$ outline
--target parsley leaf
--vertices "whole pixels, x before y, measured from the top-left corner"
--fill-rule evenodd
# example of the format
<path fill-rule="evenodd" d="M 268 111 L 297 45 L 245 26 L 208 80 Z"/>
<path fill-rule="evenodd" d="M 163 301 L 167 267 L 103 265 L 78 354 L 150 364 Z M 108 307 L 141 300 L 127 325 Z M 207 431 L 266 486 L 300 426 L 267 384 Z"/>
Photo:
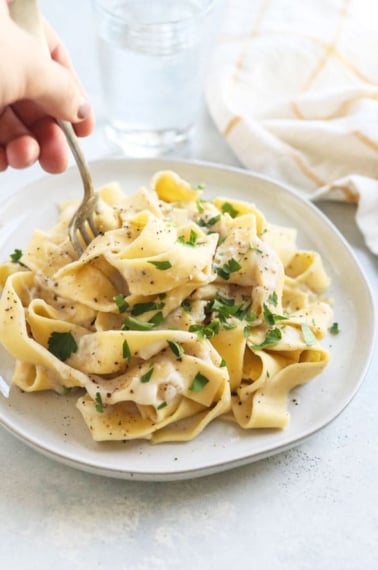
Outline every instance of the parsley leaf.
<path fill-rule="evenodd" d="M 182 358 L 184 351 L 183 347 L 178 343 L 174 341 L 167 341 L 168 344 L 174 355 L 178 358 Z"/>
<path fill-rule="evenodd" d="M 124 340 L 123 343 L 122 348 L 123 358 L 128 360 L 127 361 L 130 363 L 131 359 L 132 358 L 131 353 L 127 340 Z"/>
<path fill-rule="evenodd" d="M 288 318 L 287 317 L 277 314 L 272 313 L 269 308 L 266 304 L 263 304 L 263 313 L 265 322 L 272 327 L 277 321 L 281 320 L 285 320 Z"/>
<path fill-rule="evenodd" d="M 203 375 L 199 372 L 195 375 L 195 376 L 189 388 L 189 390 L 195 393 L 201 392 L 203 388 L 208 384 L 209 380 Z"/>
<path fill-rule="evenodd" d="M 113 297 L 113 300 L 117 306 L 120 313 L 122 313 L 126 311 L 129 307 L 129 306 L 123 294 L 118 294 Z"/>
<path fill-rule="evenodd" d="M 186 240 L 184 236 L 179 236 L 178 238 L 178 242 L 183 244 L 186 245 L 193 247 L 195 246 L 198 238 L 198 235 L 192 228 L 189 235 L 189 238 L 187 239 Z"/>
<path fill-rule="evenodd" d="M 157 312 L 149 321 L 143 321 L 134 317 L 130 316 L 126 317 L 122 324 L 122 330 L 131 330 L 146 331 L 151 330 L 158 326 L 162 322 L 163 318 L 163 314 L 161 312 Z"/>
<path fill-rule="evenodd" d="M 148 383 L 150 380 L 154 371 L 154 367 L 151 367 L 149 370 L 140 377 L 140 382 L 143 383 Z"/>
<path fill-rule="evenodd" d="M 261 350 L 267 347 L 277 344 L 282 337 L 282 335 L 281 331 L 277 328 L 273 328 L 268 331 L 263 342 L 262 343 L 257 345 L 252 345 L 251 343 L 251 348 L 255 350 Z"/>
<path fill-rule="evenodd" d="M 276 292 L 274 292 L 270 294 L 267 299 L 269 304 L 274 306 L 275 307 L 277 306 L 278 302 L 278 297 Z"/>
<path fill-rule="evenodd" d="M 164 307 L 164 303 L 160 302 L 161 303 L 153 302 L 146 302 L 144 303 L 137 303 L 132 307 L 131 312 L 132 316 L 137 316 L 149 311 L 162 309 Z"/>
<path fill-rule="evenodd" d="M 306 323 L 302 323 L 301 328 L 304 339 L 306 345 L 311 346 L 315 344 L 316 342 L 316 338 L 313 333 L 310 327 Z"/>
<path fill-rule="evenodd" d="M 189 332 L 193 332 L 197 333 L 200 338 L 211 338 L 219 333 L 220 327 L 220 323 L 219 319 L 214 319 L 208 324 L 194 324 L 189 327 Z"/>
<path fill-rule="evenodd" d="M 329 329 L 329 331 L 332 335 L 336 335 L 340 333 L 340 331 L 339 326 L 337 322 L 334 322 Z"/>
<path fill-rule="evenodd" d="M 12 254 L 10 254 L 10 258 L 12 262 L 16 263 L 20 262 L 20 260 L 23 254 L 22 250 L 16 248 Z"/>
<path fill-rule="evenodd" d="M 200 218 L 198 221 L 198 225 L 202 227 L 206 227 L 209 228 L 213 226 L 220 221 L 221 217 L 221 215 L 219 214 L 215 216 L 214 216 L 207 220 Z"/>
<path fill-rule="evenodd" d="M 239 212 L 233 207 L 231 203 L 227 202 L 225 202 L 224 204 L 223 202 L 221 209 L 223 214 L 228 213 L 232 219 L 238 216 Z"/>
<path fill-rule="evenodd" d="M 104 409 L 104 407 L 102 399 L 100 392 L 96 392 L 95 400 L 96 404 L 95 407 L 97 412 L 99 413 L 103 413 Z"/>
<path fill-rule="evenodd" d="M 241 268 L 241 266 L 238 262 L 238 261 L 233 258 L 232 258 L 221 267 L 216 267 L 215 270 L 218 276 L 224 279 L 224 280 L 228 280 L 230 277 L 231 273 L 239 271 Z"/>
<path fill-rule="evenodd" d="M 67 360 L 71 354 L 77 352 L 78 346 L 71 332 L 56 332 L 52 332 L 48 340 L 48 349 L 51 353 L 62 361 Z"/>
<path fill-rule="evenodd" d="M 157 269 L 162 270 L 166 270 L 171 268 L 172 266 L 171 262 L 169 260 L 166 260 L 162 261 L 149 261 L 147 262 L 155 266 Z"/>
<path fill-rule="evenodd" d="M 181 304 L 182 309 L 186 312 L 189 313 L 191 312 L 192 308 L 191 304 L 188 300 L 184 300 Z"/>

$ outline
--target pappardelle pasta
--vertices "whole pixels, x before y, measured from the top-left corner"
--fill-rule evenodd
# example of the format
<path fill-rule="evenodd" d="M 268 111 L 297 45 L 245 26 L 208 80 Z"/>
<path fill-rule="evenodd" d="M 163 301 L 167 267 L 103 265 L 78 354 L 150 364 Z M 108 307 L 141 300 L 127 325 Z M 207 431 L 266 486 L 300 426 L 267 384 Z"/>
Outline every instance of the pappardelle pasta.
<path fill-rule="evenodd" d="M 116 182 L 100 188 L 97 223 L 102 230 L 79 258 L 68 239 L 67 227 L 78 203 L 62 203 L 58 224 L 49 231 L 35 230 L 28 248 L 0 266 L 0 341 L 16 361 L 12 382 L 25 392 L 52 390 L 62 394 L 77 392 L 77 408 L 95 441 L 141 439 L 156 442 L 191 440 L 216 418 L 232 420 L 242 428 L 284 428 L 289 422 L 289 392 L 318 375 L 327 365 L 329 354 L 321 343 L 333 319 L 330 303 L 323 297 L 330 283 L 319 254 L 297 248 L 295 230 L 270 223 L 254 205 L 229 198 L 206 199 L 202 188 L 194 187 L 173 171 L 156 172 L 148 188 L 143 187 L 127 196 Z"/>

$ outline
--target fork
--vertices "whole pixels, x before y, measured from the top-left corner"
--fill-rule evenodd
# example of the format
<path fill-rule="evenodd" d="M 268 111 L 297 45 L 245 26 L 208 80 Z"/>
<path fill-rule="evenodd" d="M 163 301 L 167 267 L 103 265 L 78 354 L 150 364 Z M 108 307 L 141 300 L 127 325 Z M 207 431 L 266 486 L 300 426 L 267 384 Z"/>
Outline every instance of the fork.
<path fill-rule="evenodd" d="M 70 221 L 68 228 L 68 232 L 69 238 L 76 252 L 80 256 L 89 244 L 100 232 L 95 221 L 95 214 L 97 210 L 98 200 L 97 195 L 94 190 L 92 179 L 87 162 L 81 149 L 72 125 L 66 121 L 58 120 L 57 122 L 63 132 L 78 167 L 84 190 L 84 196 L 77 210 Z M 41 18 L 38 6 L 38 0 L 14 0 L 9 6 L 10 14 L 13 20 L 26 31 L 30 33 L 42 43 L 46 45 Z"/>
<path fill-rule="evenodd" d="M 94 190 L 91 174 L 87 162 L 81 149 L 71 124 L 66 121 L 57 121 L 65 136 L 76 162 L 82 180 L 84 192 L 84 196 L 78 208 L 69 223 L 68 230 L 69 238 L 75 250 L 80 256 L 91 242 L 100 232 L 95 220 L 95 215 L 98 209 L 98 197 Z"/>

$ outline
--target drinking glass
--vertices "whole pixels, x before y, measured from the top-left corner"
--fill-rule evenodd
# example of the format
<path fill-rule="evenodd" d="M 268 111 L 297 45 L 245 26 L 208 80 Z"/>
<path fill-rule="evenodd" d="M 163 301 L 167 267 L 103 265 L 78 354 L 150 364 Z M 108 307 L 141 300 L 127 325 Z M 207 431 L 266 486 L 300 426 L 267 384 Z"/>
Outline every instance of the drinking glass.
<path fill-rule="evenodd" d="M 213 15 L 216 0 L 94 0 L 100 74 L 106 120 L 106 132 L 109 138 L 129 156 L 156 156 L 174 149 L 176 145 L 189 139 L 194 128 L 203 92 L 204 76 L 214 34 Z"/>

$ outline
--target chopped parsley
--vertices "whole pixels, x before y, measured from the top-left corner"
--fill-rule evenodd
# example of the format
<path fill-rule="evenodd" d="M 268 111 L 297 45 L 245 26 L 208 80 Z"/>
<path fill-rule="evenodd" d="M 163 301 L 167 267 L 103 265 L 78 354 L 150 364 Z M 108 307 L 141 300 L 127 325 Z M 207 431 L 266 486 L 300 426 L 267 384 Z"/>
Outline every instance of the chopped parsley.
<path fill-rule="evenodd" d="M 197 210 L 200 214 L 201 213 L 204 211 L 204 207 L 203 206 L 204 200 L 203 200 L 200 199 L 196 201 L 196 204 Z"/>
<path fill-rule="evenodd" d="M 152 330 L 162 322 L 163 319 L 161 311 L 152 317 L 149 321 L 143 321 L 134 317 L 130 316 L 126 317 L 122 324 L 122 330 L 130 330 L 145 331 Z"/>
<path fill-rule="evenodd" d="M 137 303 L 133 306 L 131 310 L 131 314 L 134 316 L 138 316 L 144 313 L 154 310 L 159 310 L 163 308 L 165 303 L 161 302 L 160 303 L 154 302 L 146 302 L 144 303 Z"/>
<path fill-rule="evenodd" d="M 162 270 L 167 270 L 171 268 L 172 266 L 171 262 L 169 260 L 166 260 L 162 261 L 149 261 L 147 262 L 153 265 L 158 269 L 164 271 Z"/>
<path fill-rule="evenodd" d="M 329 331 L 332 335 L 336 335 L 340 333 L 340 331 L 339 326 L 337 322 L 334 322 L 329 329 Z"/>
<path fill-rule="evenodd" d="M 278 301 L 278 297 L 276 292 L 272 292 L 268 297 L 268 299 L 267 299 L 269 304 L 275 306 L 273 307 L 277 307 Z"/>
<path fill-rule="evenodd" d="M 154 367 L 151 367 L 149 370 L 140 377 L 140 382 L 143 383 L 148 383 L 150 380 L 154 371 Z"/>
<path fill-rule="evenodd" d="M 241 266 L 238 261 L 233 258 L 232 258 L 221 267 L 216 267 L 215 270 L 218 276 L 224 279 L 224 280 L 228 280 L 230 277 L 231 273 L 238 272 L 241 268 Z"/>
<path fill-rule="evenodd" d="M 181 304 L 182 309 L 186 312 L 189 313 L 191 312 L 192 308 L 190 301 L 184 300 Z"/>
<path fill-rule="evenodd" d="M 251 318 L 255 320 L 257 314 L 249 315 L 250 304 L 236 303 L 234 299 L 232 299 L 218 295 L 215 299 L 209 302 L 207 308 L 208 311 L 216 313 L 218 317 L 221 321 L 223 323 L 231 317 L 235 317 L 241 320 L 245 319 L 248 320 Z"/>
<path fill-rule="evenodd" d="M 274 346 L 276 344 L 281 340 L 282 336 L 281 330 L 277 328 L 273 328 L 268 331 L 265 337 L 265 338 L 261 344 L 255 345 L 251 344 L 251 348 L 255 350 L 261 350 L 265 348 L 270 346 Z"/>
<path fill-rule="evenodd" d="M 211 338 L 219 333 L 220 327 L 220 323 L 219 319 L 213 319 L 210 323 L 206 324 L 194 324 L 189 327 L 189 332 L 195 332 L 201 338 Z"/>
<path fill-rule="evenodd" d="M 130 364 L 131 358 L 132 358 L 131 353 L 127 340 L 124 340 L 123 343 L 122 348 L 123 358 L 127 360 Z"/>
<path fill-rule="evenodd" d="M 174 341 L 167 341 L 168 344 L 174 355 L 178 358 L 182 358 L 184 351 L 183 346 L 178 343 Z"/>
<path fill-rule="evenodd" d="M 204 375 L 199 372 L 195 375 L 195 376 L 189 388 L 190 391 L 196 393 L 200 392 L 207 385 L 209 381 Z"/>
<path fill-rule="evenodd" d="M 287 317 L 277 314 L 272 313 L 269 308 L 266 304 L 263 304 L 263 313 L 265 322 L 272 327 L 277 321 L 281 320 L 285 320 L 288 318 Z"/>
<path fill-rule="evenodd" d="M 220 221 L 221 217 L 221 215 L 219 214 L 217 215 L 212 217 L 207 220 L 200 218 L 198 221 L 198 225 L 202 227 L 206 227 L 209 228 L 213 226 Z"/>
<path fill-rule="evenodd" d="M 311 346 L 315 344 L 316 342 L 316 338 L 308 324 L 304 323 L 302 323 L 301 328 L 304 339 L 306 345 Z"/>
<path fill-rule="evenodd" d="M 12 254 L 10 254 L 10 260 L 15 263 L 21 262 L 19 261 L 21 260 L 23 253 L 21 249 L 16 248 Z"/>
<path fill-rule="evenodd" d="M 186 245 L 193 247 L 195 246 L 198 238 L 198 234 L 192 229 L 190 232 L 188 239 L 187 238 L 186 240 L 184 236 L 179 236 L 178 238 L 178 242 L 183 244 Z"/>
<path fill-rule="evenodd" d="M 100 392 L 96 392 L 95 401 L 95 407 L 97 412 L 99 413 L 103 413 L 104 409 L 104 407 L 102 399 Z"/>
<path fill-rule="evenodd" d="M 228 214 L 229 214 L 231 218 L 234 218 L 238 216 L 239 214 L 238 210 L 237 210 L 233 207 L 231 203 L 227 202 L 225 202 L 224 204 L 223 202 L 221 209 L 223 214 L 227 213 Z"/>
<path fill-rule="evenodd" d="M 122 294 L 118 294 L 113 297 L 113 300 L 118 308 L 119 312 L 122 313 L 126 311 L 129 307 L 124 295 Z"/>
<path fill-rule="evenodd" d="M 157 410 L 160 410 L 166 407 L 167 406 L 167 402 L 164 401 L 162 402 L 157 406 Z"/>
<path fill-rule="evenodd" d="M 160 311 L 153 316 L 150 320 L 149 318 L 149 323 L 153 325 L 153 327 L 157 327 L 158 326 L 163 322 L 164 318 L 163 313 Z"/>
<path fill-rule="evenodd" d="M 71 355 L 71 354 L 77 352 L 78 346 L 71 332 L 63 332 L 53 331 L 48 340 L 48 350 L 55 356 L 62 361 L 67 360 Z"/>

